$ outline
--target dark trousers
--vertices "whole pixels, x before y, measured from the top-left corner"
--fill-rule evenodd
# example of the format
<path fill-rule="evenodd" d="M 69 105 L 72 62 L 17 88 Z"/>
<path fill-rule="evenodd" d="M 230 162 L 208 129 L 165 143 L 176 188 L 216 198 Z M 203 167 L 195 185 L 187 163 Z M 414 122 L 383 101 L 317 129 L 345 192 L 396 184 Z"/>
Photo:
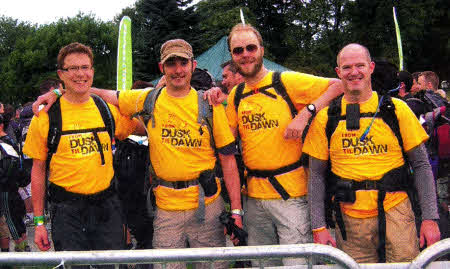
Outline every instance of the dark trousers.
<path fill-rule="evenodd" d="M 101 201 L 81 200 L 74 200 L 52 203 L 51 208 L 52 237 L 54 245 L 56 251 L 74 251 L 97 250 L 120 250 L 125 248 L 122 211 L 120 202 L 115 194 Z"/>
<path fill-rule="evenodd" d="M 24 218 L 26 212 L 24 203 L 17 191 L 13 191 L 9 192 L 0 192 L 0 201 L 1 215 L 4 215 L 12 238 L 17 241 L 22 235 L 26 233 L 26 227 L 23 221 L 23 216 Z"/>

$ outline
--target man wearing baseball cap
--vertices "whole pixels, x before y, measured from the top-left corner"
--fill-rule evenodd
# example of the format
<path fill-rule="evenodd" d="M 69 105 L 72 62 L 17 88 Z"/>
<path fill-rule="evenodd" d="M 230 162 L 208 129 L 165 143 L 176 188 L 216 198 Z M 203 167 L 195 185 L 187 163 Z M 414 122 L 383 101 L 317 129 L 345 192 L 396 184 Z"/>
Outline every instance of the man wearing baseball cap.
<path fill-rule="evenodd" d="M 199 104 L 203 98 L 190 84 L 192 74 L 197 64 L 194 59 L 191 45 L 182 39 L 174 39 L 166 42 L 161 47 L 159 68 L 165 76 L 166 86 L 160 90 L 156 89 L 149 89 L 117 92 L 92 88 L 91 92 L 100 96 L 107 101 L 119 106 L 120 112 L 124 115 L 142 114 L 142 110 L 150 111 L 151 118 L 145 123 L 147 130 L 152 168 L 152 177 L 157 208 L 155 213 L 153 247 L 158 248 L 212 247 L 225 246 L 225 238 L 219 216 L 224 208 L 224 203 L 220 195 L 221 189 L 220 183 L 214 173 L 217 157 L 220 162 L 231 203 L 231 208 L 236 225 L 242 227 L 242 211 L 240 195 L 240 184 L 234 154 L 236 149 L 234 137 L 230 130 L 223 105 L 211 107 L 213 117 L 201 119 Z M 227 268 L 227 262 L 216 262 L 213 268 Z M 52 103 L 54 96 L 46 95 L 39 98 L 38 102 L 46 98 L 46 102 Z M 167 268 L 185 268 L 181 263 L 170 263 Z M 149 107 L 148 96 L 154 96 L 153 108 Z M 201 263 L 195 268 L 209 268 L 211 264 Z"/>

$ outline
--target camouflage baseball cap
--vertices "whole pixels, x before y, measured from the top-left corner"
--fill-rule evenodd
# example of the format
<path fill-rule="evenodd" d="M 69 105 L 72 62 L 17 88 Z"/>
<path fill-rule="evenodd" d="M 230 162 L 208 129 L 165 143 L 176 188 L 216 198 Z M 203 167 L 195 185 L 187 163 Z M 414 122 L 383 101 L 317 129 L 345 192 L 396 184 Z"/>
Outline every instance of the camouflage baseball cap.
<path fill-rule="evenodd" d="M 184 58 L 189 59 L 193 58 L 193 52 L 192 47 L 189 43 L 182 39 L 175 39 L 167 41 L 161 46 L 160 52 L 161 56 L 161 64 L 164 64 L 165 61 L 171 57 L 176 56 L 178 56 Z"/>

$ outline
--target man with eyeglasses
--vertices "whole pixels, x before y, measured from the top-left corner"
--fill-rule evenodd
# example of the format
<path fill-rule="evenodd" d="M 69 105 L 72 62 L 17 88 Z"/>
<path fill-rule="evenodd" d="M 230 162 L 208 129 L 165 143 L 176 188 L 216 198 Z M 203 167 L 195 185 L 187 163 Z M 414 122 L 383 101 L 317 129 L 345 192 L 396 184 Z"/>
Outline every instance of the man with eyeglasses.
<path fill-rule="evenodd" d="M 42 252 L 51 248 L 44 218 L 44 203 L 47 187 L 51 203 L 52 237 L 55 251 L 109 250 L 124 249 L 125 245 L 120 203 L 111 183 L 114 176 L 112 163 L 111 136 L 97 102 L 100 98 L 94 100 L 90 92 L 94 77 L 93 54 L 90 48 L 80 43 L 71 43 L 60 50 L 57 59 L 57 74 L 66 87 L 63 96 L 58 100 L 60 109 L 53 114 L 42 111 L 32 119 L 24 146 L 24 153 L 33 159 L 32 178 L 32 199 L 34 211 L 35 235 L 35 243 Z M 111 125 L 115 125 L 115 136 L 124 139 L 135 129 L 135 123 L 119 113 L 117 108 L 102 101 L 104 109 L 110 112 Z M 53 155 L 49 155 L 48 140 L 50 135 L 49 128 L 58 113 L 60 117 L 59 142 Z M 63 90 L 55 89 L 47 94 L 59 97 Z M 48 171 L 48 183 L 46 177 L 46 171 Z"/>
<path fill-rule="evenodd" d="M 159 67 L 165 78 L 165 87 L 161 89 L 149 89 L 118 92 L 98 89 L 92 89 L 91 91 L 119 107 L 120 111 L 125 115 L 142 114 L 144 109 L 151 109 L 146 97 L 154 94 L 153 111 L 148 111 L 152 116 L 146 125 L 149 142 L 152 178 L 156 203 L 153 243 L 153 248 L 185 248 L 189 243 L 189 247 L 218 247 L 225 246 L 225 238 L 223 226 L 218 219 L 224 208 L 224 202 L 220 195 L 221 189 L 220 183 L 214 172 L 217 160 L 220 161 L 226 186 L 230 199 L 232 216 L 237 226 L 242 227 L 242 213 L 239 178 L 234 155 L 236 149 L 234 136 L 229 128 L 224 106 L 212 106 L 212 118 L 202 118 L 199 123 L 200 104 L 198 92 L 190 86 L 192 74 L 197 64 L 194 59 L 191 45 L 183 39 L 173 39 L 162 44 Z M 50 94 L 39 98 L 36 105 L 45 100 L 52 104 L 54 97 Z M 227 262 L 215 262 L 213 268 L 227 268 Z M 168 268 L 184 268 L 184 264 L 172 263 L 167 265 Z M 198 263 L 195 268 L 210 268 L 210 263 Z"/>
<path fill-rule="evenodd" d="M 226 111 L 230 126 L 235 136 L 239 135 L 242 143 L 242 154 L 247 173 L 246 191 L 247 195 L 245 210 L 249 245 L 296 244 L 312 242 L 310 219 L 307 204 L 307 182 L 305 172 L 300 162 L 302 145 L 301 137 L 309 118 L 335 97 L 341 93 L 341 84 L 339 80 L 319 77 L 295 72 L 282 72 L 279 78 L 280 83 L 274 82 L 276 74 L 265 67 L 263 63 L 264 48 L 261 34 L 249 24 L 239 24 L 233 27 L 228 37 L 228 43 L 233 63 L 244 79 L 244 83 L 234 88 L 229 94 Z M 283 259 L 283 265 L 291 265 L 305 262 L 304 259 Z M 208 96 L 213 103 L 220 101 L 220 94 L 214 89 Z M 265 261 L 265 266 L 280 266 L 280 260 Z M 287 96 L 283 98 L 279 93 L 280 84 L 284 87 Z M 293 118 L 297 111 L 300 112 Z"/>

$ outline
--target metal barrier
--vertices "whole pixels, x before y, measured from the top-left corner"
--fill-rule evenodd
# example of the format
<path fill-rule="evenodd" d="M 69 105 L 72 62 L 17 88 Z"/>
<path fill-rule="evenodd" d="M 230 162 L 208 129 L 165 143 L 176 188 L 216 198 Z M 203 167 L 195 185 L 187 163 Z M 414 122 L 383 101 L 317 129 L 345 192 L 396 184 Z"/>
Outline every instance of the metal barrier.
<path fill-rule="evenodd" d="M 120 264 L 136 264 L 157 263 L 180 262 L 205 262 L 220 261 L 243 260 L 264 260 L 272 258 L 278 258 L 293 257 L 295 258 L 317 256 L 331 259 L 340 265 L 346 268 L 357 269 L 361 267 L 350 256 L 340 250 L 330 246 L 315 244 L 303 244 L 301 245 L 278 245 L 258 246 L 211 248 L 167 249 L 139 250 L 99 251 L 44 252 L 31 254 L 27 253 L 0 253 L 0 264 L 13 265 L 22 265 L 26 266 L 37 265 L 55 266 L 60 265 L 68 266 L 75 265 L 79 265 Z M 312 268 L 311 262 L 307 267 Z"/>
<path fill-rule="evenodd" d="M 131 250 L 103 251 L 39 252 L 28 253 L 20 252 L 0 253 L 0 265 L 45 266 L 57 266 L 88 265 L 115 264 L 117 269 L 119 264 L 140 264 L 180 262 L 209 262 L 212 269 L 214 261 L 256 260 L 263 261 L 268 259 L 293 258 L 304 258 L 319 257 L 332 260 L 344 268 L 359 268 L 382 269 L 392 268 L 413 269 L 425 268 L 429 265 L 433 268 L 450 268 L 450 261 L 442 262 L 432 262 L 438 258 L 450 253 L 450 239 L 445 239 L 434 244 L 420 253 L 416 259 L 410 263 L 370 264 L 358 264 L 349 255 L 338 249 L 330 246 L 315 244 L 289 245 L 253 246 L 239 247 L 207 248 L 173 249 Z M 337 267 L 337 265 L 320 265 L 316 267 L 324 268 Z M 311 260 L 309 258 L 309 264 L 295 268 L 313 267 Z"/>

